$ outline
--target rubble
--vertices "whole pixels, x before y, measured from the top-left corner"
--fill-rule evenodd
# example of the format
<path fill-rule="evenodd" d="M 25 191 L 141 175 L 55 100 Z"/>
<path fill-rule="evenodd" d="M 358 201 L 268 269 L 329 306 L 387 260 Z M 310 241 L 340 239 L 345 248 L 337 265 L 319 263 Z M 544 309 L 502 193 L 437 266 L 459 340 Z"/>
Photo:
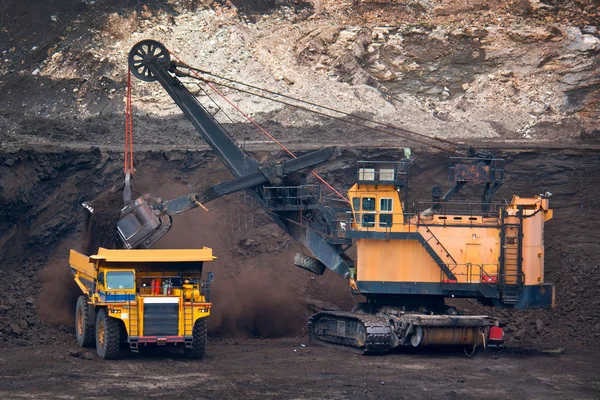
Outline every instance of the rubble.
<path fill-rule="evenodd" d="M 82 351 L 68 350 L 68 355 L 72 357 L 81 359 L 86 360 L 92 360 L 94 359 L 94 355 L 90 352 L 86 351 Z"/>
<path fill-rule="evenodd" d="M 590 34 L 583 34 L 581 30 L 575 27 L 566 27 L 567 36 L 571 43 L 567 47 L 567 49 L 577 51 L 584 52 L 595 51 L 600 49 L 600 39 Z"/>

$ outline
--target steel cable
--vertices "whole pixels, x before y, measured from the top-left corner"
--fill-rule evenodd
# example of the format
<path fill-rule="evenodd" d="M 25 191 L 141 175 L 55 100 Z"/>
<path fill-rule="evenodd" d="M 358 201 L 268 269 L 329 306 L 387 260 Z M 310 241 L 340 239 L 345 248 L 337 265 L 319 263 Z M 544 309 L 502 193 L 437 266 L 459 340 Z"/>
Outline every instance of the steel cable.
<path fill-rule="evenodd" d="M 345 112 L 331 107 L 325 106 L 312 102 L 300 99 L 281 93 L 242 82 L 215 74 L 207 71 L 192 67 L 186 64 L 182 64 L 178 66 L 219 79 L 278 96 L 340 114 L 352 118 L 387 127 L 404 133 L 405 135 L 401 135 L 396 132 L 392 132 L 345 120 L 339 117 L 332 116 L 328 114 L 279 100 L 263 95 L 258 94 L 219 82 L 209 81 L 209 82 L 235 90 L 277 102 L 283 104 L 301 109 L 348 123 L 378 131 L 384 133 L 399 136 L 423 144 L 429 145 L 445 151 L 455 151 L 450 149 L 435 146 L 429 143 L 421 142 L 413 138 L 407 137 L 406 135 L 411 135 L 437 141 L 459 147 L 460 144 L 435 136 L 431 136 L 405 129 L 391 124 L 378 121 Z M 209 80 L 202 78 L 205 82 Z M 191 75 L 185 75 L 193 78 Z"/>

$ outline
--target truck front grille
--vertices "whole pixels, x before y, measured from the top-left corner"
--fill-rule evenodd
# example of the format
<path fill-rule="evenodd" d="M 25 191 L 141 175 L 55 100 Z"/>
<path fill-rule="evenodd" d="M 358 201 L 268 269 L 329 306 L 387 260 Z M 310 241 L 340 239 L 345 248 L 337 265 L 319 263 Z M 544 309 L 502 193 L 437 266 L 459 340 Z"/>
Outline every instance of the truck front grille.
<path fill-rule="evenodd" d="M 178 336 L 179 318 L 179 304 L 149 304 L 147 302 L 144 306 L 144 336 Z"/>

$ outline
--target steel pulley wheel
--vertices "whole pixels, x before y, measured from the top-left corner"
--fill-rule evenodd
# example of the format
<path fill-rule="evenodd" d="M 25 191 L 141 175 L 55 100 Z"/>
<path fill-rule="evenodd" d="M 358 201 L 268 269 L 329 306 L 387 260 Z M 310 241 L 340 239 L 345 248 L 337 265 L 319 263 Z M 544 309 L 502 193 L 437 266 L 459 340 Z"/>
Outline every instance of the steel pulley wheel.
<path fill-rule="evenodd" d="M 157 79 L 148 66 L 153 62 L 160 65 L 165 68 L 169 68 L 170 62 L 170 55 L 166 47 L 157 41 L 153 40 L 144 40 L 134 45 L 129 54 L 128 59 L 129 67 L 134 76 L 141 80 L 149 82 L 155 81 Z"/>

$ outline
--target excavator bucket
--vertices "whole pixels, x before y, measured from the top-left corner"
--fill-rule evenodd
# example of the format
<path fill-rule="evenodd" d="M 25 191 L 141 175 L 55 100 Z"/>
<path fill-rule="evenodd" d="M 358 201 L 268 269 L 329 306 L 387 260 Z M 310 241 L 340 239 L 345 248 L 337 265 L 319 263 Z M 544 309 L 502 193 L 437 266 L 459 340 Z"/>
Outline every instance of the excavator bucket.
<path fill-rule="evenodd" d="M 119 221 L 117 223 L 118 238 L 123 248 L 129 249 L 140 248 L 149 248 L 167 233 L 170 229 L 172 225 L 172 220 L 170 216 L 166 215 L 157 216 L 150 206 L 145 202 L 143 198 L 139 198 L 122 209 Z"/>

